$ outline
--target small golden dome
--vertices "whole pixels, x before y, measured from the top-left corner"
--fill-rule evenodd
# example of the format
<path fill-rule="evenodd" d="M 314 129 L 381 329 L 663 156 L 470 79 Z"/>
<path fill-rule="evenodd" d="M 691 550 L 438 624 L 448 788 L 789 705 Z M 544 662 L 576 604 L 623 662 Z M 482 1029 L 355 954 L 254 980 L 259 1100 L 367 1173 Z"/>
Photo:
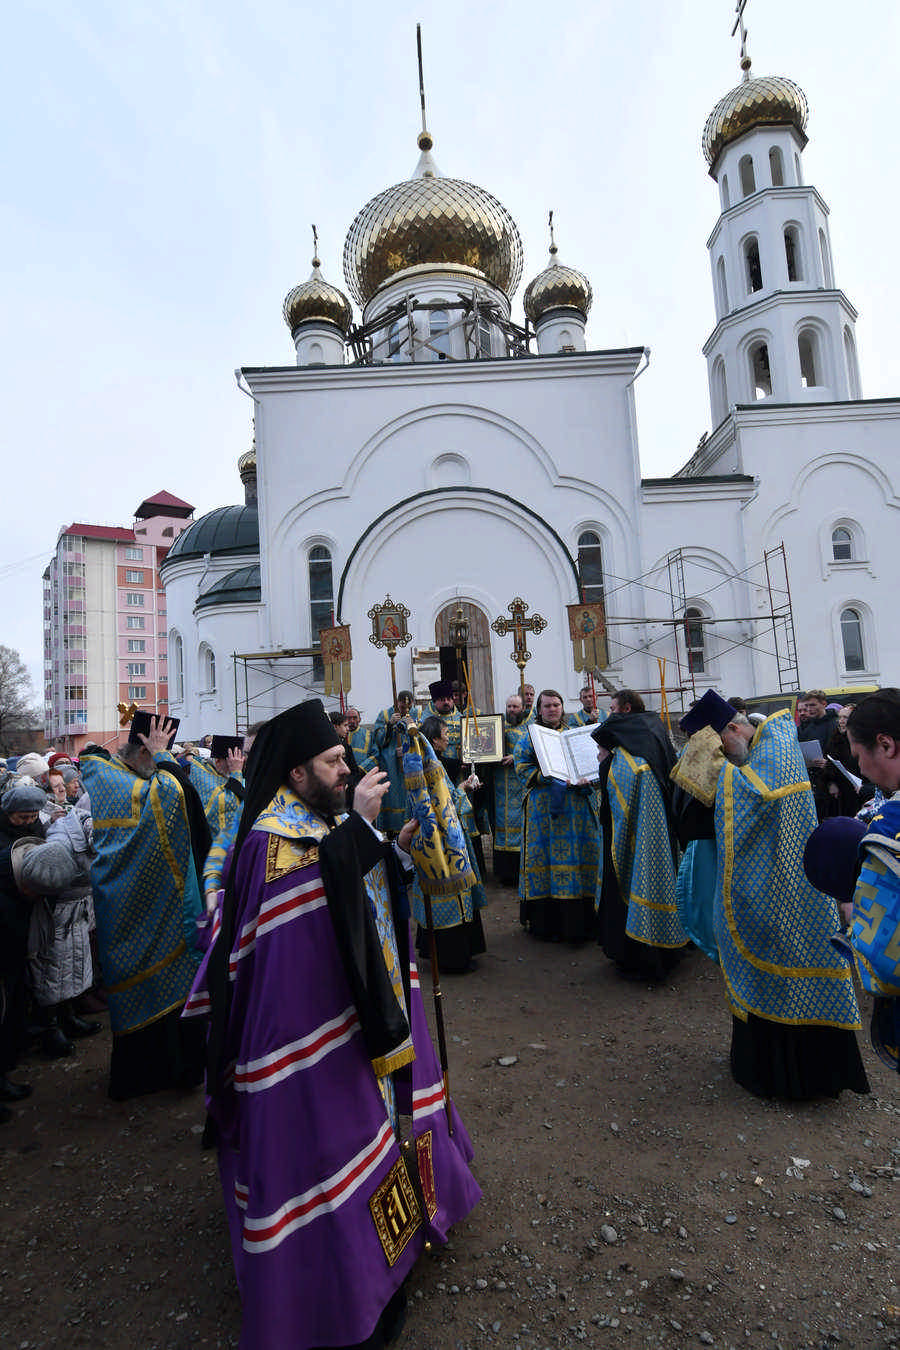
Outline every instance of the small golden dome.
<path fill-rule="evenodd" d="M 551 244 L 549 265 L 529 283 L 524 293 L 523 304 L 526 316 L 534 323 L 551 310 L 562 309 L 576 310 L 586 321 L 592 302 L 592 288 L 588 279 L 584 274 L 559 262 L 556 245 Z"/>
<path fill-rule="evenodd" d="M 344 293 L 326 281 L 321 273 L 319 258 L 314 256 L 312 273 L 308 280 L 292 289 L 285 298 L 283 309 L 284 319 L 292 334 L 301 323 L 318 321 L 333 324 L 346 336 L 352 320 L 352 307 Z"/>
<path fill-rule="evenodd" d="M 805 94 L 800 87 L 786 77 L 768 76 L 746 80 L 727 93 L 716 105 L 705 123 L 702 140 L 703 151 L 709 166 L 713 165 L 724 148 L 741 135 L 756 127 L 766 125 L 793 125 L 804 139 L 808 116 L 808 106 Z"/>
<path fill-rule="evenodd" d="M 252 447 L 241 455 L 238 460 L 238 470 L 242 479 L 246 473 L 256 472 L 257 454 L 255 443 Z"/>
<path fill-rule="evenodd" d="M 348 231 L 344 251 L 344 274 L 350 293 L 364 307 L 383 283 L 409 268 L 422 265 L 463 265 L 479 272 L 511 298 L 521 278 L 523 257 L 521 240 L 515 223 L 506 208 L 486 190 L 464 181 L 440 176 L 430 155 L 431 137 L 425 132 L 418 140 L 423 153 L 416 177 L 383 190 L 360 210 Z"/>

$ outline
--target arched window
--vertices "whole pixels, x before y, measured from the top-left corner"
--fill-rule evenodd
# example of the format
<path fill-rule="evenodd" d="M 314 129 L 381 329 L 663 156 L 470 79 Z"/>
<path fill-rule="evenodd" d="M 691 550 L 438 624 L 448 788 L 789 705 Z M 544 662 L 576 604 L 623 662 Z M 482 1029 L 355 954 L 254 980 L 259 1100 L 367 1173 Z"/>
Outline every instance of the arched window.
<path fill-rule="evenodd" d="M 730 206 L 730 195 L 727 175 L 723 174 L 721 185 L 721 199 L 723 209 L 727 210 Z"/>
<path fill-rule="evenodd" d="M 861 392 L 857 359 L 854 336 L 849 326 L 845 326 L 843 332 L 844 348 L 850 396 L 852 400 L 861 398 Z"/>
<path fill-rule="evenodd" d="M 317 365 L 324 364 L 324 351 L 322 345 L 318 342 L 314 342 L 309 345 L 307 354 L 308 356 L 308 364 L 313 365 Z"/>
<path fill-rule="evenodd" d="M 729 311 L 729 301 L 725 268 L 724 258 L 720 256 L 717 262 L 716 269 L 718 298 L 720 307 L 719 311 L 722 316 L 727 315 Z"/>
<path fill-rule="evenodd" d="M 169 651 L 170 671 L 174 678 L 171 682 L 174 688 L 174 701 L 180 703 L 184 701 L 184 668 L 183 641 L 181 635 L 174 631 L 170 634 Z"/>
<path fill-rule="evenodd" d="M 768 348 L 764 341 L 759 341 L 752 346 L 749 353 L 751 385 L 751 390 L 754 398 L 758 400 L 772 396 L 772 382 Z"/>
<path fill-rule="evenodd" d="M 685 610 L 684 622 L 685 642 L 689 671 L 693 674 L 702 674 L 706 666 L 705 638 L 703 624 L 703 614 L 697 607 L 690 607 Z"/>
<path fill-rule="evenodd" d="M 827 239 L 824 230 L 820 228 L 819 233 L 819 240 L 824 287 L 827 289 L 833 288 L 833 277 Z"/>
<path fill-rule="evenodd" d="M 308 567 L 310 606 L 310 634 L 312 646 L 318 646 L 320 629 L 332 627 L 333 611 L 333 580 L 331 555 L 329 549 L 322 545 L 316 545 L 309 550 L 308 559 Z M 320 656 L 315 656 L 314 661 L 313 677 L 316 682 L 324 679 L 324 665 Z"/>
<path fill-rule="evenodd" d="M 713 417 L 716 425 L 724 419 L 728 412 L 728 402 L 726 372 L 723 358 L 719 357 L 715 362 L 713 368 Z"/>
<path fill-rule="evenodd" d="M 483 315 L 479 313 L 478 324 L 478 348 L 479 356 L 487 359 L 492 357 L 492 335 L 490 321 Z"/>
<path fill-rule="evenodd" d="M 833 561 L 848 561 L 853 559 L 853 537 L 851 533 L 846 527 L 841 526 L 834 529 L 831 536 Z"/>
<path fill-rule="evenodd" d="M 753 161 L 751 155 L 746 155 L 740 159 L 739 168 L 742 196 L 746 197 L 756 191 L 755 175 Z"/>
<path fill-rule="evenodd" d="M 388 337 L 388 360 L 396 361 L 401 359 L 401 352 L 403 325 L 403 320 L 397 319 L 390 327 Z"/>
<path fill-rule="evenodd" d="M 780 148 L 776 147 L 771 147 L 769 153 L 770 175 L 772 186 L 776 187 L 780 187 L 784 185 L 784 175 L 782 154 Z"/>
<path fill-rule="evenodd" d="M 840 618 L 841 635 L 844 664 L 844 669 L 848 672 L 863 671 L 865 667 L 862 620 L 859 612 L 853 608 L 847 608 L 842 611 Z"/>
<path fill-rule="evenodd" d="M 448 357 L 450 353 L 449 315 L 447 310 L 438 309 L 431 312 L 429 329 L 431 346 L 437 359 Z"/>
<path fill-rule="evenodd" d="M 794 282 L 802 280 L 802 269 L 800 247 L 799 232 L 796 226 L 787 226 L 784 231 L 784 243 L 788 282 Z"/>
<path fill-rule="evenodd" d="M 602 603 L 604 595 L 603 576 L 602 547 L 599 535 L 594 531 L 585 531 L 578 537 L 578 572 L 582 604 Z"/>
<path fill-rule="evenodd" d="M 744 242 L 744 253 L 747 289 L 748 294 L 763 290 L 763 283 L 758 241 L 755 236 L 751 236 Z"/>
<path fill-rule="evenodd" d="M 821 383 L 818 355 L 818 347 L 817 336 L 813 330 L 804 330 L 798 337 L 798 354 L 800 366 L 801 384 L 804 389 L 814 387 Z"/>
<path fill-rule="evenodd" d="M 200 668 L 202 687 L 202 693 L 214 693 L 216 689 L 216 661 L 214 651 L 205 644 L 200 647 Z"/>

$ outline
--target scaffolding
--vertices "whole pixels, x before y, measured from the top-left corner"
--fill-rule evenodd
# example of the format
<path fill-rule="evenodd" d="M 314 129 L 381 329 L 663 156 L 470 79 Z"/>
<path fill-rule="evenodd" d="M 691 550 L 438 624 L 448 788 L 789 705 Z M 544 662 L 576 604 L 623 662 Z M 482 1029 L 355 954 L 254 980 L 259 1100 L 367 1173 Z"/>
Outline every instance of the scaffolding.
<path fill-rule="evenodd" d="M 250 724 L 261 719 L 251 716 L 251 708 L 254 703 L 285 687 L 297 690 L 298 696 L 293 702 L 321 695 L 321 689 L 315 686 L 315 661 L 322 659 L 319 647 L 311 647 L 248 653 L 232 653 L 235 699 L 235 730 L 245 734 Z M 272 664 L 287 660 L 309 662 L 305 667 L 287 676 L 271 669 Z M 251 676 L 254 672 L 270 682 L 263 688 L 250 691 Z"/>
<path fill-rule="evenodd" d="M 374 320 L 350 328 L 347 339 L 355 365 L 370 365 L 397 361 L 410 362 L 528 357 L 534 334 L 527 320 L 524 328 L 514 323 L 504 314 L 499 305 L 484 298 L 473 288 L 472 293 L 458 292 L 456 301 L 419 301 L 411 294 L 384 310 Z M 452 335 L 457 332 L 462 332 L 464 358 L 451 355 Z M 435 312 L 447 313 L 447 325 L 434 332 L 430 317 Z M 427 334 L 416 325 L 416 314 L 429 315 Z M 503 339 L 504 351 L 494 351 L 493 335 L 497 331 Z"/>
<path fill-rule="evenodd" d="M 619 591 L 636 586 L 665 600 L 668 612 L 658 616 L 641 615 L 606 617 L 607 629 L 616 630 L 613 639 L 619 650 L 617 656 L 638 655 L 674 665 L 676 682 L 664 685 L 666 696 L 678 695 L 682 714 L 697 697 L 697 667 L 688 642 L 688 624 L 698 623 L 703 630 L 723 628 L 731 624 L 748 625 L 751 633 L 737 638 L 717 633 L 717 656 L 743 646 L 758 652 L 774 662 L 779 694 L 799 690 L 799 671 L 786 548 L 783 542 L 765 551 L 762 559 L 741 571 L 723 575 L 720 568 L 710 568 L 719 580 L 704 591 L 704 598 L 724 584 L 742 581 L 768 596 L 768 607 L 755 615 L 728 615 L 695 619 L 688 615 L 684 549 L 670 551 L 665 560 L 666 588 L 652 584 L 650 572 L 631 579 L 607 574 L 606 602 Z M 248 653 L 233 653 L 236 730 L 243 731 L 260 717 L 251 715 L 254 706 L 285 686 L 297 691 L 294 701 L 321 695 L 321 676 L 315 669 L 321 655 L 318 646 Z M 662 629 L 661 635 L 629 644 L 619 631 L 628 628 L 645 631 L 653 625 Z M 592 676 L 611 695 L 616 688 L 604 670 L 596 669 Z M 289 674 L 281 674 L 272 667 L 286 661 L 305 663 Z M 660 695 L 659 687 L 635 692 Z M 691 566 L 710 566 L 691 557 Z M 766 645 L 771 635 L 775 650 Z"/>

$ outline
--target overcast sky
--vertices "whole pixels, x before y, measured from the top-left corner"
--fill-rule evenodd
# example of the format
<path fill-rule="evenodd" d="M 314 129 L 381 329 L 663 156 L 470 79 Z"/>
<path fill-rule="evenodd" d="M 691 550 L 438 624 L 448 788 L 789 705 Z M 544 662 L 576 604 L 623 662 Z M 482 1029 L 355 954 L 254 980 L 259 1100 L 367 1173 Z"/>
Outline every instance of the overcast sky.
<path fill-rule="evenodd" d="M 325 277 L 342 287 L 343 238 L 359 207 L 385 187 L 410 176 L 417 159 L 418 103 L 414 23 L 423 22 L 428 118 L 440 170 L 489 188 L 513 214 L 524 240 L 525 272 L 513 309 L 520 322 L 523 285 L 546 264 L 546 210 L 554 208 L 560 259 L 588 273 L 595 293 L 587 346 L 648 345 L 653 358 L 636 386 L 642 473 L 667 475 L 687 460 L 710 421 L 705 363 L 700 350 L 714 322 L 706 240 L 718 216 L 718 196 L 699 147 L 703 123 L 716 101 L 740 79 L 733 0 L 569 0 L 568 4 L 396 1 L 389 6 L 360 2 L 137 0 L 31 0 L 4 19 L 6 66 L 0 97 L 7 136 L 0 202 L 6 445 L 0 641 L 19 649 L 41 690 L 41 577 L 61 527 L 76 520 L 127 525 L 142 498 L 165 488 L 205 511 L 242 498 L 235 460 L 250 444 L 250 402 L 234 387 L 237 365 L 290 365 L 295 354 L 280 312 L 283 296 L 310 272 L 312 221 L 318 224 Z M 830 207 L 836 281 L 860 312 L 857 333 L 864 397 L 900 394 L 896 332 L 897 266 L 896 70 L 900 17 L 896 0 L 750 0 L 746 13 L 754 75 L 784 74 L 802 85 L 811 106 L 804 169 Z"/>

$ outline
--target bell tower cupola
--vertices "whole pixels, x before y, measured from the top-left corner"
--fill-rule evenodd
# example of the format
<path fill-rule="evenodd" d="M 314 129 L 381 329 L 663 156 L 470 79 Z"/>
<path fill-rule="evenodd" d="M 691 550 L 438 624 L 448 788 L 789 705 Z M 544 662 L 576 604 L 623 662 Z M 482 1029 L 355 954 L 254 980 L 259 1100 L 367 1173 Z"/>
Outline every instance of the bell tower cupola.
<path fill-rule="evenodd" d="M 710 174 L 719 189 L 720 215 L 708 241 L 717 322 L 703 349 L 708 363 L 713 427 L 727 415 L 730 406 L 764 400 L 780 403 L 837 401 L 861 398 L 855 339 L 856 311 L 836 284 L 829 232 L 829 208 L 815 187 L 804 183 L 802 157 L 807 141 L 808 106 L 804 92 L 792 80 L 779 76 L 752 77 L 741 3 L 735 31 L 740 30 L 742 81 L 717 102 L 705 124 L 702 143 Z"/>

